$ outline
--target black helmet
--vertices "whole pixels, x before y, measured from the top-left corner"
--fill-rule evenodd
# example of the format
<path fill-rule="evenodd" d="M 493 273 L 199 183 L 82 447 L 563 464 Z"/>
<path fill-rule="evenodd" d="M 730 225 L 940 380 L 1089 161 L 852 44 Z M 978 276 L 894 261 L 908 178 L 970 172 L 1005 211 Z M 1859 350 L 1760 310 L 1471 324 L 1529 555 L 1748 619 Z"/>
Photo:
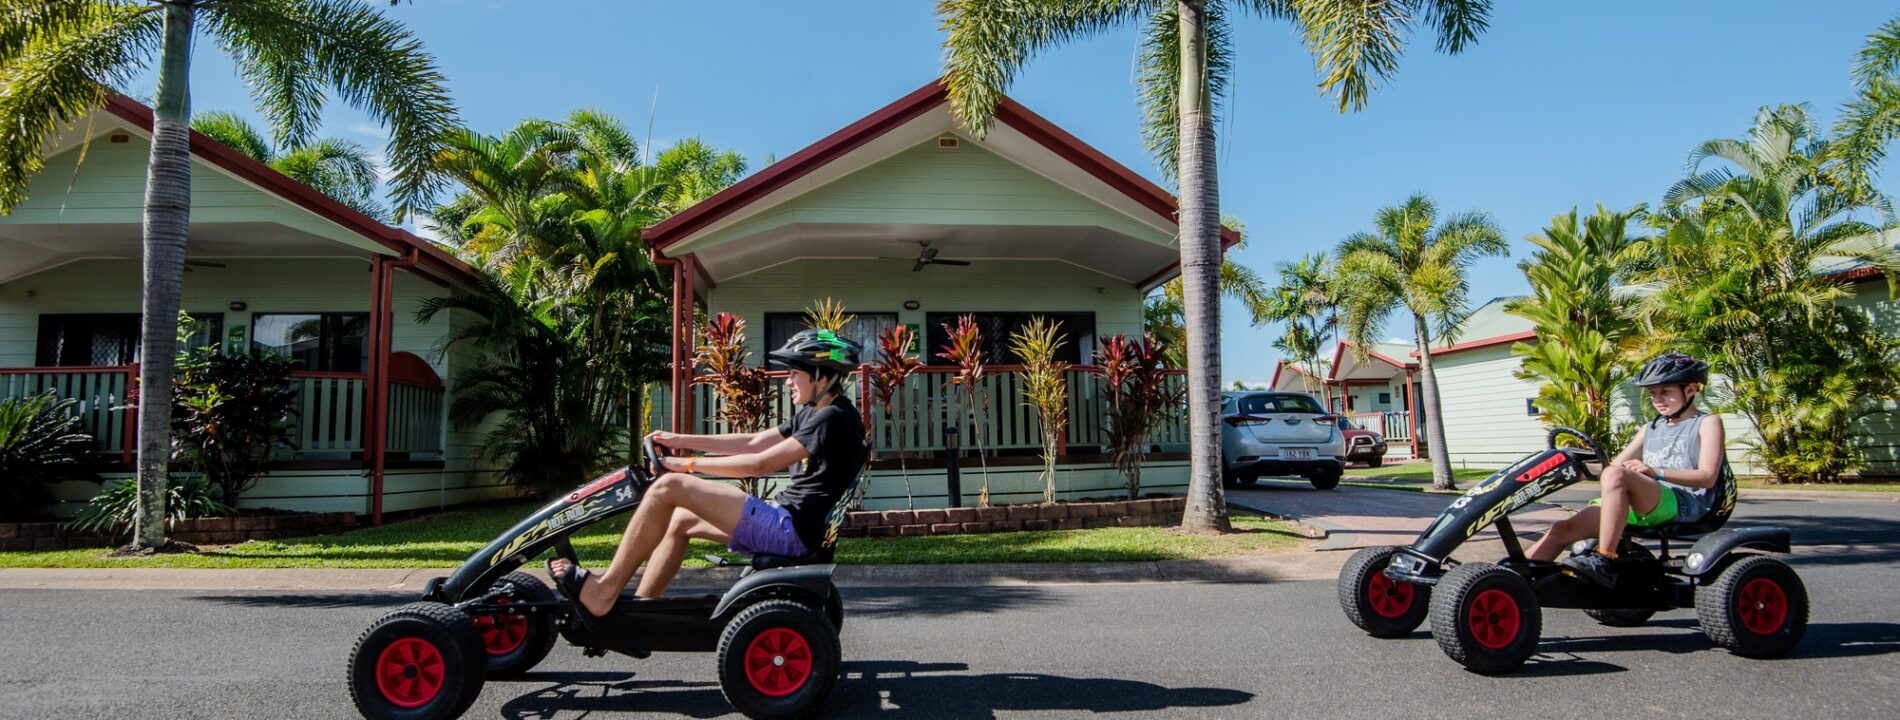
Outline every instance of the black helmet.
<path fill-rule="evenodd" d="M 861 348 L 859 344 L 832 331 L 819 329 L 808 329 L 794 335 L 780 348 L 767 354 L 772 362 L 820 375 L 825 371 L 838 375 L 848 374 L 858 367 Z"/>
<path fill-rule="evenodd" d="M 1707 384 L 1709 367 L 1707 363 L 1687 355 L 1678 353 L 1665 353 L 1650 360 L 1643 366 L 1634 383 L 1641 388 L 1662 385 Z"/>

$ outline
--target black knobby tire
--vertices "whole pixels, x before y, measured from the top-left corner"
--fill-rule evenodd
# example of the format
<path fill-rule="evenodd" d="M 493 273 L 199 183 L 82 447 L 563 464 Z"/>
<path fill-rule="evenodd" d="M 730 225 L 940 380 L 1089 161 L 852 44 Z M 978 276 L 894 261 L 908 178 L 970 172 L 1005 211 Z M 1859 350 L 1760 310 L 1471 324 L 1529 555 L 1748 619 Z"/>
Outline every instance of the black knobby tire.
<path fill-rule="evenodd" d="M 1257 484 L 1260 478 L 1259 473 L 1244 473 L 1237 476 L 1239 485 L 1244 487 L 1249 486 L 1253 486 Z"/>
<path fill-rule="evenodd" d="M 794 718 L 808 716 L 823 702 L 840 673 L 841 653 L 837 630 L 822 609 L 795 600 L 771 599 L 747 607 L 728 622 L 720 639 L 717 653 L 721 691 L 734 708 L 749 718 Z"/>
<path fill-rule="evenodd" d="M 1229 489 L 1239 487 L 1239 476 L 1230 469 L 1223 467 L 1221 477 L 1223 486 Z"/>
<path fill-rule="evenodd" d="M 1335 488 L 1341 480 L 1343 473 L 1341 470 L 1330 470 L 1328 471 L 1322 471 L 1310 477 L 1310 482 L 1315 489 L 1324 490 L 1330 490 Z"/>
<path fill-rule="evenodd" d="M 842 596 L 835 584 L 831 584 L 829 588 L 829 598 L 825 601 L 824 610 L 827 618 L 831 620 L 835 629 L 841 631 L 844 620 L 844 609 Z"/>
<path fill-rule="evenodd" d="M 1342 567 L 1336 583 L 1337 596 L 1342 610 L 1353 624 L 1374 637 L 1391 638 L 1408 635 L 1423 622 L 1430 607 L 1431 590 L 1429 586 L 1391 580 L 1382 573 L 1400 548 L 1387 546 L 1366 548 L 1358 551 Z"/>
<path fill-rule="evenodd" d="M 460 610 L 440 603 L 420 602 L 406 605 L 374 622 L 359 638 L 351 655 L 348 683 L 351 696 L 360 713 L 371 720 L 444 720 L 461 716 L 480 694 L 485 678 L 486 652 L 473 620 Z"/>
<path fill-rule="evenodd" d="M 1433 636 L 1444 653 L 1470 670 L 1485 674 L 1499 674 L 1517 669 L 1534 653 L 1541 633 L 1541 613 L 1533 589 L 1520 575 L 1504 567 L 1486 563 L 1468 563 L 1455 568 L 1445 574 L 1434 589 L 1430 613 Z"/>
<path fill-rule="evenodd" d="M 1753 658 L 1770 658 L 1785 655 L 1798 644 L 1805 632 L 1809 611 L 1809 598 L 1802 581 L 1792 568 L 1774 557 L 1751 555 L 1731 560 L 1718 570 L 1713 579 L 1697 587 L 1695 601 L 1699 623 L 1703 631 L 1711 640 L 1738 655 Z"/>
<path fill-rule="evenodd" d="M 1656 610 L 1644 609 L 1584 609 L 1585 614 L 1594 619 L 1602 625 L 1613 627 L 1638 627 L 1643 625 L 1655 614 Z"/>
<path fill-rule="evenodd" d="M 473 618 L 482 639 L 486 658 L 486 673 L 488 678 L 514 678 L 527 673 L 548 655 L 558 636 L 552 613 L 528 615 L 498 615 Z M 526 602 L 545 603 L 559 600 L 558 595 L 537 577 L 517 570 L 506 575 L 496 582 L 497 587 L 505 583 L 512 584 L 516 591 L 502 603 Z"/>

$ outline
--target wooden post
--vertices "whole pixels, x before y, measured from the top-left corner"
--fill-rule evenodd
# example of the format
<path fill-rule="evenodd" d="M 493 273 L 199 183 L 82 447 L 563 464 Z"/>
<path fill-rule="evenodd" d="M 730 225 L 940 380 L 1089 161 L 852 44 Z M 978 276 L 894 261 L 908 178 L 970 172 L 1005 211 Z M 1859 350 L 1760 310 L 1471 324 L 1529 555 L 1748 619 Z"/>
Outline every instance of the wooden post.
<path fill-rule="evenodd" d="M 1410 368 L 1406 368 L 1405 393 L 1405 405 L 1407 412 L 1407 419 L 1413 459 L 1420 458 L 1418 430 L 1418 409 L 1413 387 L 1413 372 Z"/>

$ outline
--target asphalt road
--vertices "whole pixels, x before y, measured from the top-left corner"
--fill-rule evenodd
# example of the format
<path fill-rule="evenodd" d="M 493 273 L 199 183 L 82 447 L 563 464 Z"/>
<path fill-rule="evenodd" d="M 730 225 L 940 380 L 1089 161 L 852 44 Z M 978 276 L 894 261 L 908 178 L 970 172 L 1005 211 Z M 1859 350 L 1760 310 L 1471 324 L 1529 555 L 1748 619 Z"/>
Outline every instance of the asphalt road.
<path fill-rule="evenodd" d="M 1891 589 L 1900 584 L 1900 503 L 1745 500 L 1731 524 L 1790 524 L 1807 548 L 1792 558 L 1811 591 L 1814 609 L 1807 638 L 1791 659 L 1753 662 L 1714 648 L 1698 631 L 1691 611 L 1660 614 L 1647 628 L 1601 628 L 1577 611 L 1548 611 L 1541 655 L 1516 676 L 1493 678 L 1467 673 L 1442 655 L 1423 628 L 1410 639 L 1377 640 L 1359 633 L 1339 614 L 1330 581 L 1259 584 L 1160 583 L 850 589 L 844 646 L 847 673 L 825 708 L 830 716 L 947 718 L 1124 716 L 1129 717 L 1371 717 L 1476 718 L 1526 714 L 1539 717 L 1891 717 L 1900 711 L 1900 608 Z M 354 718 L 343 681 L 346 657 L 360 630 L 407 595 L 0 590 L 0 717 Z M 577 649 L 559 645 L 542 667 L 525 680 L 490 683 L 469 717 L 539 718 L 714 717 L 730 712 L 716 686 L 711 655 L 583 658 Z"/>

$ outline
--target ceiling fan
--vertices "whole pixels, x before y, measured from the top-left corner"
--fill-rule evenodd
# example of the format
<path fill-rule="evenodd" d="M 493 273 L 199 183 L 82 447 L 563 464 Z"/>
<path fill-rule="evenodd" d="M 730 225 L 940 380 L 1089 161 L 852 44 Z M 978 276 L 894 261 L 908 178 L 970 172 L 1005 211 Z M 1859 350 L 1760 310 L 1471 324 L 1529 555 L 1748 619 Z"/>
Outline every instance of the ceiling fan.
<path fill-rule="evenodd" d="M 962 267 L 972 265 L 969 261 L 949 259 L 938 259 L 939 250 L 931 247 L 931 240 L 918 241 L 922 249 L 914 261 L 912 272 L 921 271 L 926 265 L 942 265 Z M 903 258 L 886 258 L 890 259 L 905 259 Z"/>

